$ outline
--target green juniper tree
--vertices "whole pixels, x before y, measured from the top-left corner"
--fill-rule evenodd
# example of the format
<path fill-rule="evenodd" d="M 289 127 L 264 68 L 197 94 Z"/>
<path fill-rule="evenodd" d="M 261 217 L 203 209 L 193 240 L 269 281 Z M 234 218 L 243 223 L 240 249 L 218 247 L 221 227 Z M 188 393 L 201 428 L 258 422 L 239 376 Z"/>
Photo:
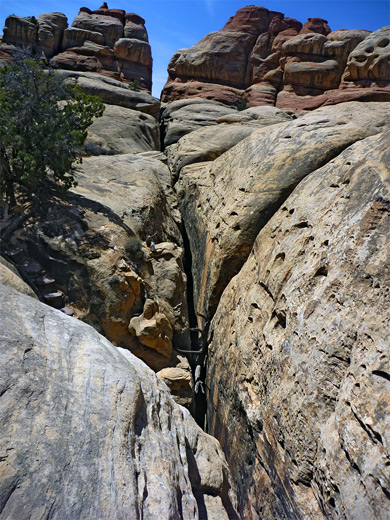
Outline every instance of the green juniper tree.
<path fill-rule="evenodd" d="M 84 94 L 78 87 L 69 85 L 53 70 L 45 66 L 39 58 L 29 57 L 23 52 L 15 56 L 14 62 L 0 70 L 0 188 L 3 201 L 7 200 L 11 206 L 15 204 L 15 188 L 21 189 L 30 196 L 36 193 L 44 179 L 49 176 L 66 190 L 77 184 L 74 178 L 75 163 L 82 161 L 79 153 L 87 135 L 87 130 L 94 117 L 100 117 L 104 110 L 104 105 L 98 98 Z"/>

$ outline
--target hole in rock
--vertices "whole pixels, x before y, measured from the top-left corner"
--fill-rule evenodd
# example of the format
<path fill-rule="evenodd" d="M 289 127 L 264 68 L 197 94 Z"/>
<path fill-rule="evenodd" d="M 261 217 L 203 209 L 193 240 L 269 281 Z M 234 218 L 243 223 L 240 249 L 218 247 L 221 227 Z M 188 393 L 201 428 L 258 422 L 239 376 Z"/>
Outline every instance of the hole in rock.
<path fill-rule="evenodd" d="M 367 57 L 363 56 L 356 56 L 352 59 L 355 61 L 359 63 L 363 63 L 363 62 L 367 61 Z"/>
<path fill-rule="evenodd" d="M 325 276 L 325 278 L 328 274 L 328 267 L 326 265 L 322 265 L 315 273 L 315 277 L 321 276 Z"/>
<path fill-rule="evenodd" d="M 377 43 L 377 46 L 382 48 L 387 46 L 389 44 L 390 40 L 386 38 Z"/>
<path fill-rule="evenodd" d="M 383 371 L 379 370 L 374 370 L 372 373 L 372 374 L 385 379 L 388 381 L 390 381 L 390 375 L 387 373 Z"/>
<path fill-rule="evenodd" d="M 293 226 L 293 227 L 298 228 L 300 229 L 309 227 L 309 225 L 307 221 L 303 221 L 303 222 L 298 223 Z"/>
<path fill-rule="evenodd" d="M 285 253 L 283 252 L 279 253 L 278 253 L 275 258 L 275 263 L 277 262 L 279 264 L 283 263 L 285 259 Z"/>

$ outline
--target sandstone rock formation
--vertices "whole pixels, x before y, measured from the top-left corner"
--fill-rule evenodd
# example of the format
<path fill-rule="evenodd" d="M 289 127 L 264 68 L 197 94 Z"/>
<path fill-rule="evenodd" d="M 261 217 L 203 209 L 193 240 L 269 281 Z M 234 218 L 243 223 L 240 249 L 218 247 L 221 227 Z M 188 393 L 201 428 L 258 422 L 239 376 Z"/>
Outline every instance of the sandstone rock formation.
<path fill-rule="evenodd" d="M 389 462 L 389 372 L 390 354 L 388 346 L 389 307 L 390 159 L 390 131 L 354 144 L 303 180 L 259 234 L 247 262 L 223 294 L 211 327 L 207 384 L 209 391 L 208 407 L 209 429 L 221 442 L 237 484 L 243 518 L 344 519 L 372 518 L 388 520 L 390 488 Z"/>
<path fill-rule="evenodd" d="M 138 153 L 156 150 L 160 150 L 160 135 L 159 124 L 153 116 L 143 113 L 139 111 L 113 105 L 106 105 L 103 117 L 95 120 L 88 130 L 88 136 L 85 146 L 86 152 L 92 155 Z"/>
<path fill-rule="evenodd" d="M 2 41 L 4 44 L 30 47 L 35 52 L 43 52 L 46 57 L 50 58 L 56 54 L 61 49 L 61 45 L 63 34 L 68 25 L 67 18 L 64 14 L 57 12 L 46 14 L 42 14 L 37 19 L 34 17 L 20 17 L 13 15 L 7 17 L 3 31 L 3 37 Z"/>
<path fill-rule="evenodd" d="M 157 119 L 159 114 L 160 106 L 160 101 L 144 91 L 132 90 L 126 83 L 95 73 L 60 70 L 56 71 L 68 81 L 79 86 L 87 94 L 98 96 L 105 104 L 115 105 L 140 111 L 151 115 Z"/>
<path fill-rule="evenodd" d="M 30 17 L 24 18 L 12 15 L 7 18 L 5 23 L 3 41 L 3 48 L 6 52 L 14 46 L 22 46 L 30 48 L 35 52 L 43 52 L 45 56 L 52 59 L 52 63 L 62 69 L 77 71 L 94 72 L 118 79 L 128 84 L 133 84 L 135 89 L 144 88 L 151 91 L 152 67 L 152 56 L 144 21 L 140 16 L 117 9 L 100 8 L 94 12 L 84 6 L 69 28 L 66 16 L 61 13 L 52 13 L 40 15 L 37 19 Z"/>
<path fill-rule="evenodd" d="M 20 43 L 46 54 L 58 65 L 58 74 L 87 93 L 99 96 L 107 106 L 103 117 L 91 125 L 76 176 L 79 185 L 65 195 L 49 183 L 37 204 L 19 196 L 17 208 L 1 207 L 0 244 L 7 261 L 0 260 L 1 288 L 0 375 L 0 518 L 96 519 L 100 518 L 318 520 L 389 519 L 389 334 L 390 103 L 371 102 L 390 100 L 389 27 L 373 33 L 361 30 L 330 30 L 326 20 L 311 17 L 305 24 L 276 12 L 252 5 L 239 10 L 219 32 L 209 34 L 192 48 L 178 51 L 171 61 L 162 104 L 149 94 L 152 61 L 144 19 L 135 14 L 103 5 L 94 11 L 83 7 L 70 28 L 60 12 L 27 19 L 9 16 L 0 61 L 7 61 Z M 192 421 L 190 414 L 222 443 L 233 478 L 217 441 L 203 433 Z M 232 489 L 238 490 L 239 508 Z"/>
<path fill-rule="evenodd" d="M 194 99 L 175 101 L 163 108 L 161 116 L 161 127 L 165 147 L 177 142 L 183 136 L 201 127 L 216 124 L 216 121 L 223 116 L 235 114 L 236 111 L 221 103 L 198 98 Z"/>
<path fill-rule="evenodd" d="M 146 30 L 144 26 L 145 21 L 136 15 L 130 14 L 126 15 L 125 11 L 114 9 L 100 9 L 96 11 L 92 11 L 86 8 L 82 8 L 69 29 L 65 30 L 61 53 L 53 58 L 53 62 L 65 69 L 96 72 L 131 82 L 137 81 L 149 90 L 151 89 L 152 64 L 151 49 L 149 44 Z"/>
<path fill-rule="evenodd" d="M 296 112 L 311 110 L 320 106 L 353 100 L 382 101 L 390 99 L 390 74 L 388 69 L 389 55 L 390 27 L 384 28 L 372 34 L 363 30 L 340 30 L 331 32 L 326 20 L 318 18 L 309 18 L 305 25 L 280 13 L 269 11 L 263 7 L 247 6 L 239 10 L 220 31 L 209 34 L 191 48 L 178 50 L 171 59 L 168 68 L 169 77 L 162 93 L 162 100 L 166 102 L 195 97 L 201 97 L 234 105 L 242 99 L 248 99 L 248 106 L 273 105 Z"/>
<path fill-rule="evenodd" d="M 345 103 L 335 107 L 324 107 L 290 122 L 281 123 L 258 130 L 212 162 L 182 168 L 177 188 L 181 201 L 182 213 L 189 239 L 192 256 L 192 270 L 194 282 L 194 301 L 199 312 L 212 316 L 223 290 L 232 277 L 239 271 L 251 250 L 255 238 L 260 230 L 302 179 L 356 141 L 381 131 L 390 124 L 390 105 L 386 103 Z"/>
<path fill-rule="evenodd" d="M 239 112 L 233 110 L 215 121 L 216 125 L 209 125 L 192 131 L 184 136 L 176 143 L 166 147 L 165 152 L 168 158 L 168 162 L 174 181 L 177 179 L 183 167 L 200 162 L 212 161 L 260 128 L 285 121 L 292 117 L 280 109 L 264 106 L 266 107 L 255 107 Z M 175 118 L 175 112 L 172 119 L 167 126 L 168 131 L 167 142 L 173 137 L 173 124 L 178 125 L 179 120 Z"/>
<path fill-rule="evenodd" d="M 351 88 L 354 84 L 364 87 L 369 87 L 374 86 L 388 88 L 388 79 L 390 75 L 390 66 L 389 62 L 390 50 L 390 26 L 381 29 L 367 36 L 349 55 L 346 68 L 342 80 L 344 86 Z"/>
<path fill-rule="evenodd" d="M 13 238 L 17 247 L 27 247 L 36 262 L 43 266 L 47 275 L 55 279 L 66 300 L 66 305 L 80 318 L 92 324 L 110 340 L 119 346 L 126 347 L 145 360 L 155 370 L 180 365 L 182 369 L 183 362 L 171 348 L 189 349 L 188 315 L 186 297 L 186 277 L 182 263 L 181 236 L 169 204 L 169 174 L 167 166 L 159 160 L 131 154 L 85 158 L 77 174 L 79 184 L 73 195 L 69 194 L 67 199 L 42 205 L 39 213 L 33 213 L 29 221 L 20 227 Z M 163 310 L 161 319 L 166 321 L 171 332 L 166 352 L 161 352 L 159 337 L 150 330 L 149 339 L 140 341 L 129 330 L 130 319 L 141 313 L 148 298 L 160 298 Z M 147 246 L 147 237 L 152 235 L 156 245 L 152 248 Z"/>
<path fill-rule="evenodd" d="M 0 284 L 14 289 L 19 292 L 27 295 L 37 299 L 37 296 L 29 285 L 25 283 L 17 270 L 14 265 L 9 262 L 0 255 Z"/>
<path fill-rule="evenodd" d="M 1 285 L 0 309 L 2 326 L 0 334 L 1 383 L 0 448 L 0 517 L 21 520 L 40 517 L 76 519 L 117 518 L 198 518 L 238 519 L 235 509 L 236 499 L 231 487 L 229 470 L 218 442 L 206 434 L 196 425 L 188 412 L 174 403 L 167 388 L 146 365 L 125 350 L 115 348 L 92 328 Z"/>

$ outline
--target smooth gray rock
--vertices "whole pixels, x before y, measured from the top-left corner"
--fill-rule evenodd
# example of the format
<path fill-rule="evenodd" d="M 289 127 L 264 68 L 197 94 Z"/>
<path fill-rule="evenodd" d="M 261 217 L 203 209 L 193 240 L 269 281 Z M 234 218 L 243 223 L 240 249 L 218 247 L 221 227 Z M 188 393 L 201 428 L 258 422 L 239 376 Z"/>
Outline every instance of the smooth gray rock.
<path fill-rule="evenodd" d="M 15 267 L 1 256 L 0 257 L 0 283 L 4 285 L 12 288 L 20 292 L 28 295 L 32 297 L 38 299 L 35 293 L 30 286 L 25 283 Z"/>
<path fill-rule="evenodd" d="M 167 146 L 177 142 L 181 137 L 203 126 L 215 125 L 217 120 L 224 116 L 237 113 L 236 109 L 227 106 L 218 102 L 206 100 L 199 98 L 191 98 L 172 102 L 162 111 L 162 130 L 164 137 L 164 145 Z"/>
<path fill-rule="evenodd" d="M 217 126 L 213 125 L 199 128 L 182 137 L 178 142 L 167 147 L 166 151 L 168 158 L 168 163 L 175 180 L 179 175 L 182 168 L 190 164 L 206 161 L 212 161 L 247 137 L 256 130 L 262 127 L 271 125 L 292 119 L 290 115 L 275 107 L 260 106 L 241 111 L 231 111 L 216 120 Z"/>
<path fill-rule="evenodd" d="M 106 105 L 104 113 L 102 117 L 95 120 L 88 130 L 88 136 L 85 146 L 86 152 L 95 155 L 99 155 L 104 154 L 108 155 L 130 153 L 138 153 L 156 150 L 160 150 L 160 137 L 159 126 L 155 118 L 150 115 L 134 110 L 112 105 Z"/>
<path fill-rule="evenodd" d="M 160 101 L 144 91 L 135 91 L 130 89 L 128 84 L 116 80 L 93 72 L 78 72 L 59 69 L 56 73 L 60 74 L 70 82 L 74 84 L 78 84 L 85 93 L 98 96 L 104 103 L 121 106 L 149 114 L 157 119 L 159 115 L 160 105 Z"/>
<path fill-rule="evenodd" d="M 195 423 L 187 411 L 174 403 L 165 384 L 142 362 L 125 350 L 115 348 L 93 328 L 1 285 L 0 314 L 2 326 L 0 334 L 0 513 L 1 520 L 54 519 L 80 520 L 113 519 L 203 519 L 218 506 L 216 518 L 225 519 L 239 518 L 235 512 L 235 498 L 230 485 L 228 467 L 218 442 L 204 433 Z"/>

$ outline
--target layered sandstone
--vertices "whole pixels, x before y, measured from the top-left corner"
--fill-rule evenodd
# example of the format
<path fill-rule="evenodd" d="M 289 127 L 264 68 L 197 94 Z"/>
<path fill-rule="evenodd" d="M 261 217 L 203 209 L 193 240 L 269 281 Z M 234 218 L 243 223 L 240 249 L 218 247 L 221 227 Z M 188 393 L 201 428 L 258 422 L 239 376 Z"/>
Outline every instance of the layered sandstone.
<path fill-rule="evenodd" d="M 37 19 L 34 17 L 20 17 L 13 15 L 7 17 L 3 31 L 3 37 L 2 42 L 9 45 L 14 45 L 32 48 L 33 52 L 43 52 L 49 59 L 60 51 L 63 34 L 68 26 L 67 18 L 64 14 L 57 12 L 52 13 L 42 14 Z"/>
<path fill-rule="evenodd" d="M 61 13 L 52 13 L 40 15 L 37 19 L 30 17 L 24 18 L 12 15 L 7 18 L 4 26 L 3 46 L 4 50 L 17 46 L 29 47 L 35 52 L 43 52 L 45 56 L 52 59 L 52 63 L 62 69 L 97 73 L 112 77 L 133 85 L 136 90 L 142 87 L 150 91 L 152 74 L 152 57 L 144 20 L 139 16 L 133 13 L 126 13 L 120 9 L 108 9 L 104 3 L 100 9 L 92 11 L 84 6 L 69 28 L 66 16 Z"/>
<path fill-rule="evenodd" d="M 381 101 L 390 99 L 390 74 L 388 70 L 390 28 L 384 28 L 372 34 L 363 30 L 340 30 L 331 32 L 326 20 L 310 17 L 304 26 L 296 20 L 286 17 L 281 13 L 270 11 L 262 7 L 248 6 L 239 10 L 220 31 L 211 33 L 190 48 L 178 50 L 172 58 L 168 66 L 168 80 L 162 93 L 162 100 L 166 102 L 185 98 L 202 97 L 232 105 L 236 104 L 242 99 L 247 99 L 249 106 L 264 105 L 275 105 L 283 109 L 299 112 L 316 108 L 320 106 L 352 100 Z M 357 54 L 352 54 L 358 45 Z"/>

